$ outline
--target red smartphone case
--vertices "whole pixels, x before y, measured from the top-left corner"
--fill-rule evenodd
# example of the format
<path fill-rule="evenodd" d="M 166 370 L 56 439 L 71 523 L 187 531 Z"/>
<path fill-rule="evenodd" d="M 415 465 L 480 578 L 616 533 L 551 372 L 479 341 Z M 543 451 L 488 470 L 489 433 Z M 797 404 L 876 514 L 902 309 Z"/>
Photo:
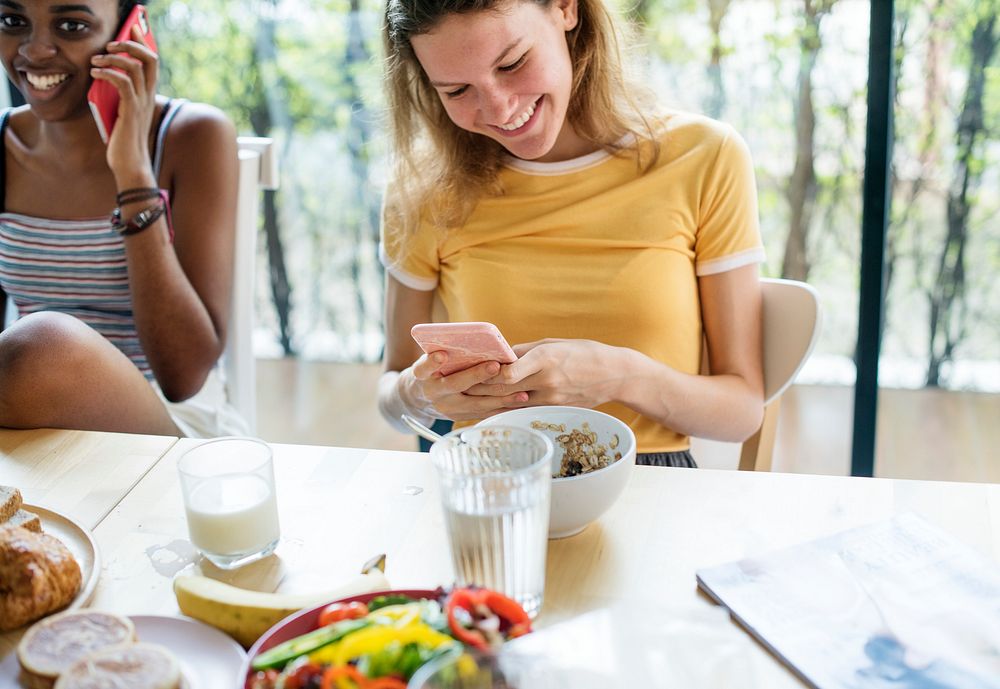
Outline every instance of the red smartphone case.
<path fill-rule="evenodd" d="M 109 139 L 117 117 L 120 97 L 118 91 L 110 83 L 95 79 L 88 92 L 88 101 L 103 142 L 107 143 Z M 115 39 L 117 41 L 131 40 L 132 26 L 139 26 L 147 46 L 156 53 L 157 47 L 151 29 L 148 14 L 144 5 L 136 5 L 127 17 Z"/>
<path fill-rule="evenodd" d="M 512 363 L 518 359 L 495 325 L 484 322 L 463 322 L 459 323 L 428 323 L 415 325 L 411 330 L 411 335 L 425 353 L 444 351 L 448 353 L 449 359 L 438 371 L 443 375 L 449 375 L 485 361 L 497 361 L 501 363 Z"/>

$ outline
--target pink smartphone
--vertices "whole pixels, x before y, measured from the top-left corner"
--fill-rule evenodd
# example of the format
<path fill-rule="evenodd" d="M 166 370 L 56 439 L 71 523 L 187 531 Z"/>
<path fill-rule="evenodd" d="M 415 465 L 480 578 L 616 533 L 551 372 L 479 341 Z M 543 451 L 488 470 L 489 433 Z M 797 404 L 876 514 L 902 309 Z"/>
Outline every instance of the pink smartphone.
<path fill-rule="evenodd" d="M 118 110 L 120 97 L 118 91 L 108 81 L 94 80 L 88 92 L 89 105 L 93 114 L 102 140 L 107 144 L 118 115 Z M 114 40 L 119 42 L 132 40 L 132 26 L 138 26 L 146 44 L 152 51 L 157 52 L 157 47 L 152 31 L 145 5 L 136 5 L 126 18 Z"/>
<path fill-rule="evenodd" d="M 444 351 L 448 353 L 448 360 L 438 371 L 443 375 L 449 375 L 485 361 L 497 361 L 501 363 L 513 363 L 517 357 L 496 326 L 487 322 L 458 322 L 456 323 L 427 323 L 414 325 L 411 330 L 411 335 L 425 353 Z"/>

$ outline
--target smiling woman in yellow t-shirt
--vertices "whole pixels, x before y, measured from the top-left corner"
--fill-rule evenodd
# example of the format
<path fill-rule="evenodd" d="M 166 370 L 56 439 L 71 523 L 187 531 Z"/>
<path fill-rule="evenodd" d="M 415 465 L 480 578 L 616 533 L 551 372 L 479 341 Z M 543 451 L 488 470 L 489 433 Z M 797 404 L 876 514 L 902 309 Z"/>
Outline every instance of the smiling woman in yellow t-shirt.
<path fill-rule="evenodd" d="M 602 0 L 388 1 L 386 12 L 387 78 L 398 164 L 383 218 L 382 259 L 387 268 L 386 371 L 380 382 L 379 406 L 397 428 L 401 412 L 422 419 L 474 420 L 515 407 L 556 404 L 597 407 L 626 421 L 637 434 L 640 463 L 691 466 L 688 435 L 738 442 L 756 431 L 762 418 L 761 311 L 757 264 L 763 259 L 752 164 L 745 143 L 730 127 L 703 117 L 674 112 L 645 116 L 634 89 L 625 83 L 615 50 L 614 23 Z M 443 355 L 424 356 L 408 334 L 412 325 L 431 320 L 436 296 L 452 321 L 491 321 L 513 345 L 519 361 L 505 366 L 491 361 L 443 378 L 433 376 Z M 712 375 L 700 376 L 703 339 L 707 346 Z"/>

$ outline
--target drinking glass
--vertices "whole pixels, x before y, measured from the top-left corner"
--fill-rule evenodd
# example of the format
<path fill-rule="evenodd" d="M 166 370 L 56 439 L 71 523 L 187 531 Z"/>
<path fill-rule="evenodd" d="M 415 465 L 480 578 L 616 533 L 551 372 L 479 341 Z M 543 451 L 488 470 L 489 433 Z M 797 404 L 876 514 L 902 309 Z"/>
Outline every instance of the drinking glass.
<path fill-rule="evenodd" d="M 574 685 L 555 668 L 546 662 L 544 657 L 503 652 L 499 656 L 475 651 L 445 654 L 421 666 L 408 681 L 407 689 L 569 689 Z M 587 689 L 600 685 L 587 684 Z"/>
<path fill-rule="evenodd" d="M 271 447 L 256 438 L 223 437 L 201 443 L 185 452 L 177 461 L 189 533 L 192 542 L 210 562 L 223 569 L 233 569 L 271 554 L 279 542 L 279 528 Z"/>
<path fill-rule="evenodd" d="M 431 446 L 431 455 L 440 490 L 457 585 L 477 585 L 500 591 L 517 601 L 532 618 L 540 611 L 543 597 L 550 499 L 552 443 L 545 435 L 533 429 L 502 426 L 459 428 Z"/>

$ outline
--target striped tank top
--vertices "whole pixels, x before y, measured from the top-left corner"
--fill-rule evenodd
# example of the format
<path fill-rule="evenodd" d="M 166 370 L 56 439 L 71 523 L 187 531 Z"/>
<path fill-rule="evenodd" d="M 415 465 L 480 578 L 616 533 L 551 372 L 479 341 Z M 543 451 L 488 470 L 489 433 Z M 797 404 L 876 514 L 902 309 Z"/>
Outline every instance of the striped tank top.
<path fill-rule="evenodd" d="M 148 380 L 153 381 L 154 377 L 140 343 L 133 315 L 128 278 L 124 240 L 111 228 L 110 215 L 94 219 L 54 220 L 6 212 L 3 204 L 5 147 L 4 136 L 10 111 L 0 112 L 0 286 L 16 305 L 19 316 L 42 311 L 57 311 L 76 317 L 97 331 L 129 358 Z M 165 105 L 155 141 L 154 174 L 158 179 L 162 162 L 163 141 L 169 125 L 183 104 L 182 100 L 172 100 Z"/>

